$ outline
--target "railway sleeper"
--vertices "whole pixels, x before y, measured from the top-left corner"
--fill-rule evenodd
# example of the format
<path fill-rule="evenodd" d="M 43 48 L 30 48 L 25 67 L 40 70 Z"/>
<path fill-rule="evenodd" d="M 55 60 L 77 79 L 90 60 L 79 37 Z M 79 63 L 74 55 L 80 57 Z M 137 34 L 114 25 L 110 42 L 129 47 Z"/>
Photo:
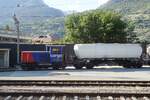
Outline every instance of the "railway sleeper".
<path fill-rule="evenodd" d="M 16 94 L 8 94 L 8 97 L 7 94 L 2 96 L 1 94 L 0 98 L 2 100 L 150 100 L 150 96 L 146 95 L 134 94 L 136 95 L 130 94 L 71 94 L 73 93 L 67 94 L 63 94 L 64 93 L 60 94 L 37 94 L 39 95 L 35 94 L 24 94 L 20 95 Z"/>

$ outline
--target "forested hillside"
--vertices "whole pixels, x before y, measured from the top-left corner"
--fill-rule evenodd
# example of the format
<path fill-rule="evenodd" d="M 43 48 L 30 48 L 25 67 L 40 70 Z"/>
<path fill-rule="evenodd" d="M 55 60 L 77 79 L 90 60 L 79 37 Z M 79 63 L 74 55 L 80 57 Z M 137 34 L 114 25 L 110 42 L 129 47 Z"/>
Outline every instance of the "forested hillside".
<path fill-rule="evenodd" d="M 124 20 L 132 21 L 135 26 L 135 33 L 136 33 L 138 37 L 138 41 L 143 42 L 150 42 L 150 0 L 110 0 L 109 2 L 99 8 L 99 9 L 112 10 L 116 12 L 120 12 L 119 13 L 123 14 L 124 18 Z"/>

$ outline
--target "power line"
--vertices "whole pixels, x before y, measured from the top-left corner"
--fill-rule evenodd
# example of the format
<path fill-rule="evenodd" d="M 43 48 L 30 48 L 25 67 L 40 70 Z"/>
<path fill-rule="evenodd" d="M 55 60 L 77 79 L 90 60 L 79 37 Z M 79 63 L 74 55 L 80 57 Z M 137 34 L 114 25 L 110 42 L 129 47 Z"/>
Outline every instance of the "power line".
<path fill-rule="evenodd" d="M 21 63 L 20 62 L 20 57 L 19 59 L 20 55 L 20 48 L 19 50 L 20 44 L 20 29 L 19 28 L 20 22 L 15 14 L 14 14 L 13 18 L 15 23 L 14 23 L 16 27 L 17 37 L 17 64 Z"/>

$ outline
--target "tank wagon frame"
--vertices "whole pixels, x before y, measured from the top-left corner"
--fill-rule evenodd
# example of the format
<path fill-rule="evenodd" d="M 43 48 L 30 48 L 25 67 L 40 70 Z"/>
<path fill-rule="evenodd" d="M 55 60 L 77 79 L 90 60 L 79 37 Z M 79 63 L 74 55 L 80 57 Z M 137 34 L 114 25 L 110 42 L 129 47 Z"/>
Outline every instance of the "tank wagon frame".
<path fill-rule="evenodd" d="M 135 58 L 131 59 L 133 58 L 129 59 L 128 58 L 124 59 L 120 59 L 122 58 L 118 59 L 113 58 L 111 59 L 106 59 L 108 58 L 104 59 L 90 59 L 86 58 L 88 59 L 76 59 L 75 63 L 72 65 L 74 65 L 76 69 L 81 69 L 85 66 L 87 69 L 91 69 L 95 66 L 102 65 L 107 65 L 111 66 L 114 65 L 123 66 L 125 68 L 141 68 L 143 64 L 142 60 L 140 59 L 133 59 Z"/>

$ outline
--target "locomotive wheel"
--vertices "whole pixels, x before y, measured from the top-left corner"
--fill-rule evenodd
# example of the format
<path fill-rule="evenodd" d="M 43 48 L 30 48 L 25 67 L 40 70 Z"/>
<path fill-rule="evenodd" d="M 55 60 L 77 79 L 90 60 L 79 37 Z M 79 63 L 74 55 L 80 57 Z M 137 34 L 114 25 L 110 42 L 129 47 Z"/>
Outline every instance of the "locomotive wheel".
<path fill-rule="evenodd" d="M 34 68 L 30 67 L 24 67 L 23 70 L 28 71 L 36 70 Z"/>
<path fill-rule="evenodd" d="M 26 65 L 22 64 L 21 67 L 22 70 L 26 70 Z"/>
<path fill-rule="evenodd" d="M 22 69 L 26 71 L 34 70 L 34 67 L 31 65 L 22 65 Z"/>
<path fill-rule="evenodd" d="M 27 71 L 29 69 L 26 67 L 22 67 L 22 70 Z"/>
<path fill-rule="evenodd" d="M 59 67 L 55 66 L 57 67 L 52 67 L 54 71 L 55 70 L 59 70 Z"/>
<path fill-rule="evenodd" d="M 68 66 L 64 64 L 62 66 L 61 64 L 61 69 L 63 69 L 63 70 Z"/>

